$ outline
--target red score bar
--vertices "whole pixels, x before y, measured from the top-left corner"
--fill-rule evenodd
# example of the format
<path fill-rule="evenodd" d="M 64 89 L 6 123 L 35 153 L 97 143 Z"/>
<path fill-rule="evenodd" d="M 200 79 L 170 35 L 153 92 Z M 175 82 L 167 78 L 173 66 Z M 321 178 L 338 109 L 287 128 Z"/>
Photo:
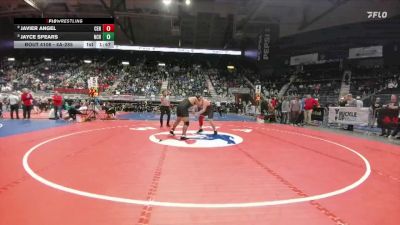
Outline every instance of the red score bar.
<path fill-rule="evenodd" d="M 103 24 L 103 32 L 114 32 L 114 24 Z"/>

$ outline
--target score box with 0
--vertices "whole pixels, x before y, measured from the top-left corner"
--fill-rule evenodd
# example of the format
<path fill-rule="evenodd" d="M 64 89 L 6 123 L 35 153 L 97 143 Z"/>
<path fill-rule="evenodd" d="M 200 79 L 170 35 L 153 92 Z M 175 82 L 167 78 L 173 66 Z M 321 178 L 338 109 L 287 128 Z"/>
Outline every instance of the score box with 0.
<path fill-rule="evenodd" d="M 103 24 L 103 32 L 114 32 L 114 24 Z"/>
<path fill-rule="evenodd" d="M 115 34 L 113 33 L 95 33 L 93 36 L 93 40 L 97 40 L 102 41 L 100 40 L 107 41 L 114 41 L 115 37 Z"/>
<path fill-rule="evenodd" d="M 104 32 L 102 36 L 104 38 L 101 40 L 106 41 L 114 41 L 114 33 L 112 32 Z"/>
<path fill-rule="evenodd" d="M 96 32 L 114 32 L 114 24 L 101 24 L 103 25 L 99 24 L 101 25 L 95 25 L 93 31 Z"/>

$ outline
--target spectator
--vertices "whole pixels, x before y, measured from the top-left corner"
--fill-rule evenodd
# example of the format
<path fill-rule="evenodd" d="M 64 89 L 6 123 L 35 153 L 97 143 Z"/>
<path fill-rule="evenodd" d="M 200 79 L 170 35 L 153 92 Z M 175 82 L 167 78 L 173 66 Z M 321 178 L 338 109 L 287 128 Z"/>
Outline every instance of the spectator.
<path fill-rule="evenodd" d="M 360 96 L 357 96 L 356 99 L 357 108 L 362 108 L 363 106 L 363 101 L 362 101 Z"/>
<path fill-rule="evenodd" d="M 400 130 L 400 112 L 399 110 L 398 120 L 399 118 L 397 125 L 395 129 L 391 134 L 391 135 L 388 136 L 389 139 L 394 139 Z"/>
<path fill-rule="evenodd" d="M 62 105 L 63 100 L 61 95 L 60 95 L 58 91 L 55 91 L 55 92 L 52 98 L 53 99 L 54 113 L 55 119 L 58 120 L 60 118 L 62 118 L 62 107 L 63 103 Z M 59 115 L 58 117 L 58 113 L 59 111 Z"/>
<path fill-rule="evenodd" d="M 32 108 L 33 100 L 32 94 L 30 92 L 27 88 L 24 88 L 21 97 L 22 102 L 23 106 L 23 115 L 24 119 L 30 119 L 31 112 Z"/>
<path fill-rule="evenodd" d="M 382 108 L 382 104 L 380 102 L 381 99 L 378 97 L 377 97 L 374 104 L 372 104 L 370 108 L 371 108 L 372 114 L 370 124 L 371 128 L 374 127 L 376 120 L 378 117 L 379 110 Z"/>
<path fill-rule="evenodd" d="M 399 105 L 397 100 L 397 96 L 393 94 L 392 96 L 391 94 L 391 99 L 389 104 L 387 105 L 382 106 L 385 107 L 386 107 L 390 109 L 399 109 Z M 385 129 L 382 125 L 382 131 L 380 135 L 380 136 L 384 136 L 388 137 L 391 133 L 391 130 L 389 129 Z"/>
<path fill-rule="evenodd" d="M 39 99 L 39 108 L 40 112 L 44 112 L 43 111 L 47 112 L 48 108 L 48 100 L 46 98 L 43 98 Z"/>
<path fill-rule="evenodd" d="M 13 93 L 11 93 L 8 97 L 8 101 L 10 105 L 10 115 L 11 119 L 14 119 L 14 110 L 16 114 L 16 119 L 19 119 L 19 108 L 20 98 L 16 95 Z"/>
<path fill-rule="evenodd" d="M 290 103 L 290 107 L 289 105 L 290 111 L 290 119 L 292 123 L 293 124 L 297 124 L 298 118 L 300 114 L 301 108 L 301 103 L 298 97 L 296 96 Z"/>
<path fill-rule="evenodd" d="M 347 103 L 346 96 L 342 97 L 341 97 L 339 101 L 339 106 L 341 107 L 345 107 Z"/>
<path fill-rule="evenodd" d="M 284 97 L 282 102 L 281 109 L 281 123 L 283 124 L 287 124 L 289 119 L 290 103 L 288 99 L 286 98 L 288 97 Z"/>
<path fill-rule="evenodd" d="M 105 102 L 103 106 L 103 110 L 104 109 L 107 116 L 106 119 L 115 119 L 116 117 L 116 112 L 117 112 L 115 107 L 112 106 L 109 102 Z"/>
<path fill-rule="evenodd" d="M 353 99 L 352 94 L 348 94 L 346 97 L 347 102 L 346 107 L 357 107 L 357 100 Z M 353 131 L 353 125 L 348 125 L 347 130 L 352 131 Z"/>
<path fill-rule="evenodd" d="M 297 124 L 301 126 L 305 125 L 304 124 L 305 115 L 304 110 L 306 97 L 303 97 L 300 101 L 300 113 L 298 117 Z"/>
<path fill-rule="evenodd" d="M 245 114 L 247 113 L 247 103 L 245 100 L 241 102 L 241 105 L 242 113 Z"/>
<path fill-rule="evenodd" d="M 216 101 L 215 105 L 216 105 L 217 110 L 220 116 L 221 117 L 222 117 L 222 113 L 221 102 L 220 101 Z"/>
<path fill-rule="evenodd" d="M 312 95 L 307 95 L 307 97 L 304 104 L 304 116 L 305 124 L 311 124 L 311 117 L 314 106 L 315 108 L 318 104 L 318 103 L 315 99 L 310 96 Z"/>
<path fill-rule="evenodd" d="M 276 122 L 276 109 L 273 105 L 273 100 L 271 99 L 269 100 L 267 100 L 267 118 L 266 116 L 267 121 L 272 122 Z"/>
<path fill-rule="evenodd" d="M 84 114 L 80 111 L 81 105 L 79 104 L 71 104 L 71 106 L 68 106 L 67 109 L 69 116 L 70 120 L 76 120 L 76 115 L 79 114 Z M 87 108 L 86 109 L 87 111 Z"/>
<path fill-rule="evenodd" d="M 276 109 L 278 104 L 279 103 L 277 98 L 274 96 L 272 96 L 270 103 L 274 109 Z"/>

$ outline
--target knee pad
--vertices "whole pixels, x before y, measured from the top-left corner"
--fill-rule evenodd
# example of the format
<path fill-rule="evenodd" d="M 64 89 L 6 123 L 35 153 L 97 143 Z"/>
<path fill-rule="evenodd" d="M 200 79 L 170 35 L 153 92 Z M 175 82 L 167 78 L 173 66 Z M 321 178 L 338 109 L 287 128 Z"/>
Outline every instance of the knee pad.
<path fill-rule="evenodd" d="M 189 126 L 190 122 L 189 124 L 189 121 L 185 122 L 184 121 L 184 125 Z"/>

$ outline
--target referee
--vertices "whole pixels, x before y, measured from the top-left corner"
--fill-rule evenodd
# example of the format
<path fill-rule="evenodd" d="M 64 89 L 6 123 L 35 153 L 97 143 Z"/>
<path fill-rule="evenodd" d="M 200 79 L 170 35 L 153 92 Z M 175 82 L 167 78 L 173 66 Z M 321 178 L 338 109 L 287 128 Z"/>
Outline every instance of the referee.
<path fill-rule="evenodd" d="M 160 126 L 162 129 L 163 125 L 163 118 L 166 113 L 167 115 L 167 127 L 170 127 L 170 121 L 171 111 L 170 109 L 171 105 L 169 99 L 169 93 L 167 90 L 163 90 L 162 92 L 160 109 L 161 113 L 160 118 Z"/>

